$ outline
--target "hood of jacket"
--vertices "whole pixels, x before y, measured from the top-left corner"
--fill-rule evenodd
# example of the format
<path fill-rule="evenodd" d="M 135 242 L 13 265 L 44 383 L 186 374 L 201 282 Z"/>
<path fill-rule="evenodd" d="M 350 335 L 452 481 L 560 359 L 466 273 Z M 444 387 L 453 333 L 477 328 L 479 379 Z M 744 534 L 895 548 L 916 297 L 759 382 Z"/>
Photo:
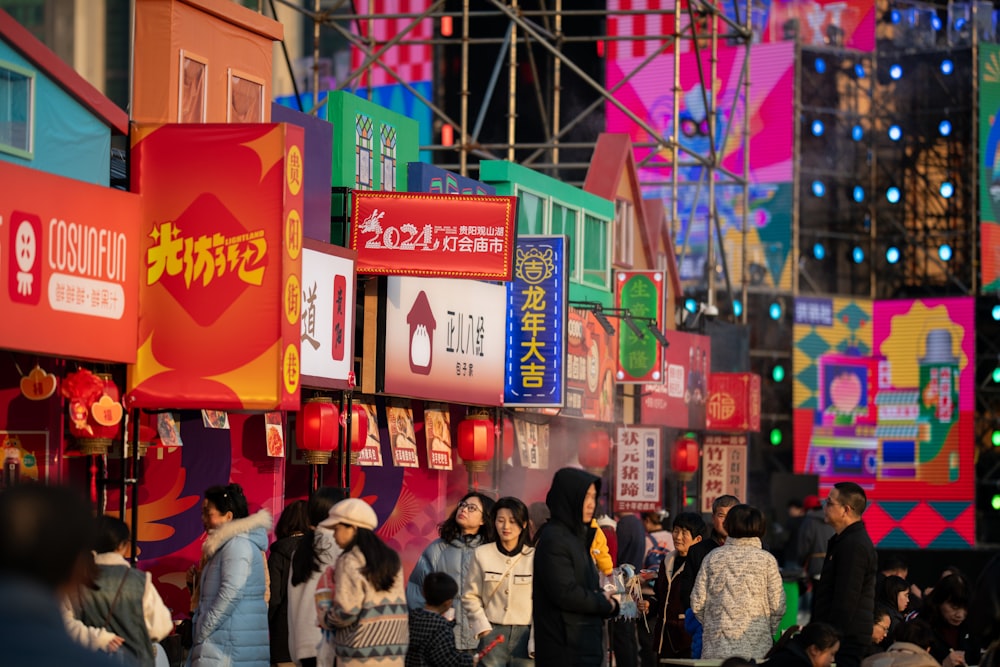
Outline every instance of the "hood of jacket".
<path fill-rule="evenodd" d="M 588 488 L 593 484 L 599 496 L 601 484 L 600 478 L 581 469 L 569 468 L 563 468 L 556 472 L 546 498 L 546 503 L 551 513 L 550 519 L 562 523 L 578 536 L 585 536 L 590 527 L 590 523 L 584 523 L 582 518 L 583 506 Z"/>
<path fill-rule="evenodd" d="M 203 555 L 206 559 L 212 557 L 226 542 L 239 535 L 244 535 L 262 551 L 267 551 L 267 532 L 272 528 L 272 516 L 268 510 L 263 509 L 247 517 L 230 521 L 209 533 L 202 547 Z"/>

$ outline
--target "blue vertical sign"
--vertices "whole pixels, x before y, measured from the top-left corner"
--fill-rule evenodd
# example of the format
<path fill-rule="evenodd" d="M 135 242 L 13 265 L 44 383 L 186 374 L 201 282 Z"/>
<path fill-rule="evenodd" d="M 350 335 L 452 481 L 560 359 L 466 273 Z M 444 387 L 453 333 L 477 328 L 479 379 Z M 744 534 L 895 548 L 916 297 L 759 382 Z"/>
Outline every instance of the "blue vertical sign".
<path fill-rule="evenodd" d="M 565 236 L 517 236 L 514 261 L 514 279 L 507 284 L 506 354 L 504 406 L 563 407 L 565 398 L 565 373 L 564 369 L 566 320 L 568 311 L 566 269 L 568 240 Z"/>

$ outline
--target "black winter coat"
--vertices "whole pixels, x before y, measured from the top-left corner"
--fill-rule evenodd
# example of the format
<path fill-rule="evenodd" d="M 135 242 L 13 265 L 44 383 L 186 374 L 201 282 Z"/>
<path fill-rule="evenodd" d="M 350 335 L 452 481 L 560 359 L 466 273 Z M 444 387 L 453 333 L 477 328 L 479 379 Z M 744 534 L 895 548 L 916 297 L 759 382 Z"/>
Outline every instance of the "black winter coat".
<path fill-rule="evenodd" d="M 288 644 L 288 605 L 287 592 L 292 556 L 302 538 L 301 533 L 276 540 L 271 546 L 268 561 L 270 584 L 270 596 L 268 606 L 268 621 L 270 636 L 270 653 L 271 663 L 291 662 L 290 652 Z"/>
<path fill-rule="evenodd" d="M 816 584 L 812 620 L 829 623 L 841 632 L 843 641 L 864 646 L 871 644 L 875 598 L 875 581 L 877 570 L 877 554 L 863 522 L 859 520 L 831 538 L 828 543 L 820 581 Z"/>
<path fill-rule="evenodd" d="M 590 546 L 596 530 L 583 523 L 582 516 L 584 498 L 591 483 L 600 489 L 600 479 L 582 470 L 565 468 L 556 473 L 546 501 L 552 515 L 540 532 L 536 547 L 533 589 L 535 640 L 535 664 L 539 667 L 561 667 L 568 665 L 580 667 L 601 665 L 603 656 L 602 628 L 604 619 L 617 613 L 617 606 L 605 598 L 600 586 L 598 572 L 590 554 Z"/>

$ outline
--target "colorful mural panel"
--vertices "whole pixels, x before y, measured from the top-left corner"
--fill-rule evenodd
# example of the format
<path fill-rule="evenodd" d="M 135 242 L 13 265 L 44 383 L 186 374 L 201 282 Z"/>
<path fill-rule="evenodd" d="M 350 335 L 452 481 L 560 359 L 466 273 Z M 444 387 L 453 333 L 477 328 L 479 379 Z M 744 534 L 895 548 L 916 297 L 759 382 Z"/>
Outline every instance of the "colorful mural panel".
<path fill-rule="evenodd" d="M 802 298 L 795 301 L 794 352 L 795 472 L 819 475 L 822 495 L 836 482 L 851 481 L 862 485 L 869 497 L 869 507 L 864 516 L 869 534 L 879 548 L 971 548 L 974 543 L 973 417 L 974 413 L 974 299 L 968 298 L 884 301 Z"/>
<path fill-rule="evenodd" d="M 982 292 L 1000 292 L 1000 119 L 997 114 L 1000 109 L 1000 45 L 983 43 L 979 52 L 979 146 L 981 158 L 979 186 L 981 245 Z"/>

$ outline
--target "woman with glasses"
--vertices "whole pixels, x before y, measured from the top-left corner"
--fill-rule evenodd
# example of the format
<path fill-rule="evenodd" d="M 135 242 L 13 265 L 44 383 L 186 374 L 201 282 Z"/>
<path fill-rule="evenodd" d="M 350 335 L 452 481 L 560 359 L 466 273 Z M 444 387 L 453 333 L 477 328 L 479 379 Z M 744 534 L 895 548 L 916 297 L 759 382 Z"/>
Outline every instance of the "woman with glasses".
<path fill-rule="evenodd" d="M 534 549 L 528 545 L 528 509 L 518 498 L 504 497 L 496 502 L 491 518 L 497 533 L 496 541 L 476 548 L 466 583 L 462 604 L 470 623 L 472 631 L 480 638 L 480 651 L 501 635 L 505 638 L 504 642 L 482 658 L 480 665 L 495 667 L 517 664 L 517 659 L 527 659 L 534 648 L 528 646 L 532 621 L 532 593 L 534 562 Z"/>
<path fill-rule="evenodd" d="M 475 651 L 479 643 L 475 633 L 470 628 L 461 600 L 476 548 L 492 541 L 494 534 L 493 524 L 489 519 L 494 506 L 493 500 L 478 492 L 474 491 L 465 495 L 445 521 L 439 525 L 439 537 L 427 547 L 416 564 L 408 582 L 406 596 L 409 609 L 423 609 L 425 602 L 422 589 L 424 579 L 430 572 L 443 572 L 451 576 L 460 586 L 453 605 L 456 616 L 455 638 L 457 649 L 465 651 Z"/>

